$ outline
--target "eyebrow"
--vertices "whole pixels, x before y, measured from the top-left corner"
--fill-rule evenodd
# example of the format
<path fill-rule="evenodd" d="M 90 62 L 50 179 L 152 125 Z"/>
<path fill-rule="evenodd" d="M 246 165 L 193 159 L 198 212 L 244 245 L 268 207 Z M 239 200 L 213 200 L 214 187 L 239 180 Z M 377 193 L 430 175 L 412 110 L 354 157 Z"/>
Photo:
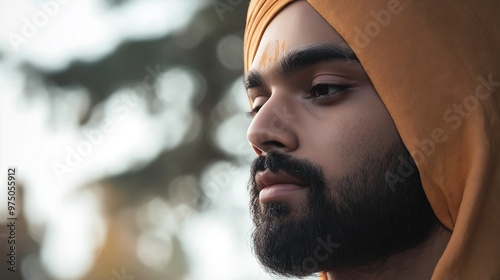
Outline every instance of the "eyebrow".
<path fill-rule="evenodd" d="M 325 44 L 321 45 L 316 45 L 308 47 L 305 49 L 294 50 L 281 59 L 278 68 L 279 73 L 286 76 L 295 73 L 319 63 L 334 62 L 359 62 L 359 60 L 353 52 L 349 49 L 336 46 L 329 44 Z M 262 76 L 257 70 L 251 70 L 244 80 L 244 85 L 247 90 L 251 88 L 262 87 L 264 84 Z"/>

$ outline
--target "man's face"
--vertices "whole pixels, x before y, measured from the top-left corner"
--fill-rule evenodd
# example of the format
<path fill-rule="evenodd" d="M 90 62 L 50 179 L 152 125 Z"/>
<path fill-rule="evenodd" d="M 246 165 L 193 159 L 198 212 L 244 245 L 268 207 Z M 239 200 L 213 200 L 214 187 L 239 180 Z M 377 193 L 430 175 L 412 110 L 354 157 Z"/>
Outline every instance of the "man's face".
<path fill-rule="evenodd" d="M 256 253 L 263 264 L 275 272 L 287 275 L 303 275 L 322 270 L 343 269 L 372 264 L 390 255 L 419 245 L 427 238 L 436 224 L 435 218 L 422 190 L 416 168 L 401 181 L 387 183 L 387 174 L 397 175 L 402 165 L 411 170 L 411 158 L 401 141 L 391 118 L 365 71 L 347 44 L 333 28 L 304 1 L 296 1 L 289 5 L 276 16 L 266 29 L 246 79 L 246 84 L 253 111 L 253 120 L 248 131 L 248 138 L 259 157 L 254 163 L 250 187 L 252 211 L 255 225 L 254 240 Z"/>

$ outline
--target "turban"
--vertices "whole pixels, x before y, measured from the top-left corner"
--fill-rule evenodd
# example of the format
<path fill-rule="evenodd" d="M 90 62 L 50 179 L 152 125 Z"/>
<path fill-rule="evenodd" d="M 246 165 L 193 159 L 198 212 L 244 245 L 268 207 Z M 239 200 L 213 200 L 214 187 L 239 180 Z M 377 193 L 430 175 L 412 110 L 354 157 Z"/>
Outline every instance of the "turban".
<path fill-rule="evenodd" d="M 450 240 L 435 268 L 432 279 L 500 279 L 500 43 L 500 0 L 450 0 L 430 1 L 390 0 L 306 0 L 344 39 L 356 54 L 391 116 L 405 145 L 412 155 L 418 168 L 425 193 L 436 215 L 443 225 L 452 231 Z M 244 43 L 245 72 L 248 72 L 266 27 L 277 13 L 292 1 L 288 0 L 251 0 L 248 12 Z"/>

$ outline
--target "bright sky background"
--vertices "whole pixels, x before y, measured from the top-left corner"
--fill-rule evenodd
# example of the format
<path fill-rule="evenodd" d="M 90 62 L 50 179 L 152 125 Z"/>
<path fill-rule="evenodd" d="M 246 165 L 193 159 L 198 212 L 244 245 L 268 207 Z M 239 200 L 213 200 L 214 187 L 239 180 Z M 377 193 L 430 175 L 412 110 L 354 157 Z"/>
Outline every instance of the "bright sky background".
<path fill-rule="evenodd" d="M 55 69 L 64 67 L 70 60 L 76 58 L 88 60 L 95 60 L 110 52 L 124 39 L 139 39 L 159 37 L 165 34 L 185 25 L 191 17 L 207 1 L 197 0 L 188 1 L 182 0 L 148 0 L 132 1 L 116 9 L 107 9 L 103 0 L 88 0 L 84 1 L 66 0 L 3 0 L 0 4 L 0 17 L 2 21 L 0 28 L 0 49 L 2 53 L 15 54 L 12 58 L 16 61 L 27 60 L 42 67 Z M 26 41 L 13 39 L 22 36 Z"/>

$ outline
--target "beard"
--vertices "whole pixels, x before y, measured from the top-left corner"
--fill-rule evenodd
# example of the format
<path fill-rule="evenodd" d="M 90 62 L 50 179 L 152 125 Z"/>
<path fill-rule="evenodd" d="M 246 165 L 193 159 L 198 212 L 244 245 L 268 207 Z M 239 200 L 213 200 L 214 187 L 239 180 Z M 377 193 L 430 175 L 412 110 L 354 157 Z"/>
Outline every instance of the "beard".
<path fill-rule="evenodd" d="M 316 272 L 325 271 L 340 272 L 355 269 L 373 267 L 384 262 L 391 256 L 418 248 L 431 238 L 439 223 L 423 191 L 419 173 L 408 151 L 400 141 L 384 154 L 365 158 L 361 166 L 351 173 L 342 177 L 325 179 L 321 167 L 307 160 L 299 159 L 274 151 L 257 158 L 252 165 L 251 176 L 249 187 L 251 200 L 250 207 L 255 228 L 252 234 L 254 249 L 259 260 L 269 272 L 286 276 L 306 276 Z M 259 193 L 255 180 L 256 173 L 268 169 L 273 172 L 281 172 L 305 182 L 309 189 L 306 202 L 293 209 L 284 202 L 270 202 L 261 206 L 259 202 Z"/>

